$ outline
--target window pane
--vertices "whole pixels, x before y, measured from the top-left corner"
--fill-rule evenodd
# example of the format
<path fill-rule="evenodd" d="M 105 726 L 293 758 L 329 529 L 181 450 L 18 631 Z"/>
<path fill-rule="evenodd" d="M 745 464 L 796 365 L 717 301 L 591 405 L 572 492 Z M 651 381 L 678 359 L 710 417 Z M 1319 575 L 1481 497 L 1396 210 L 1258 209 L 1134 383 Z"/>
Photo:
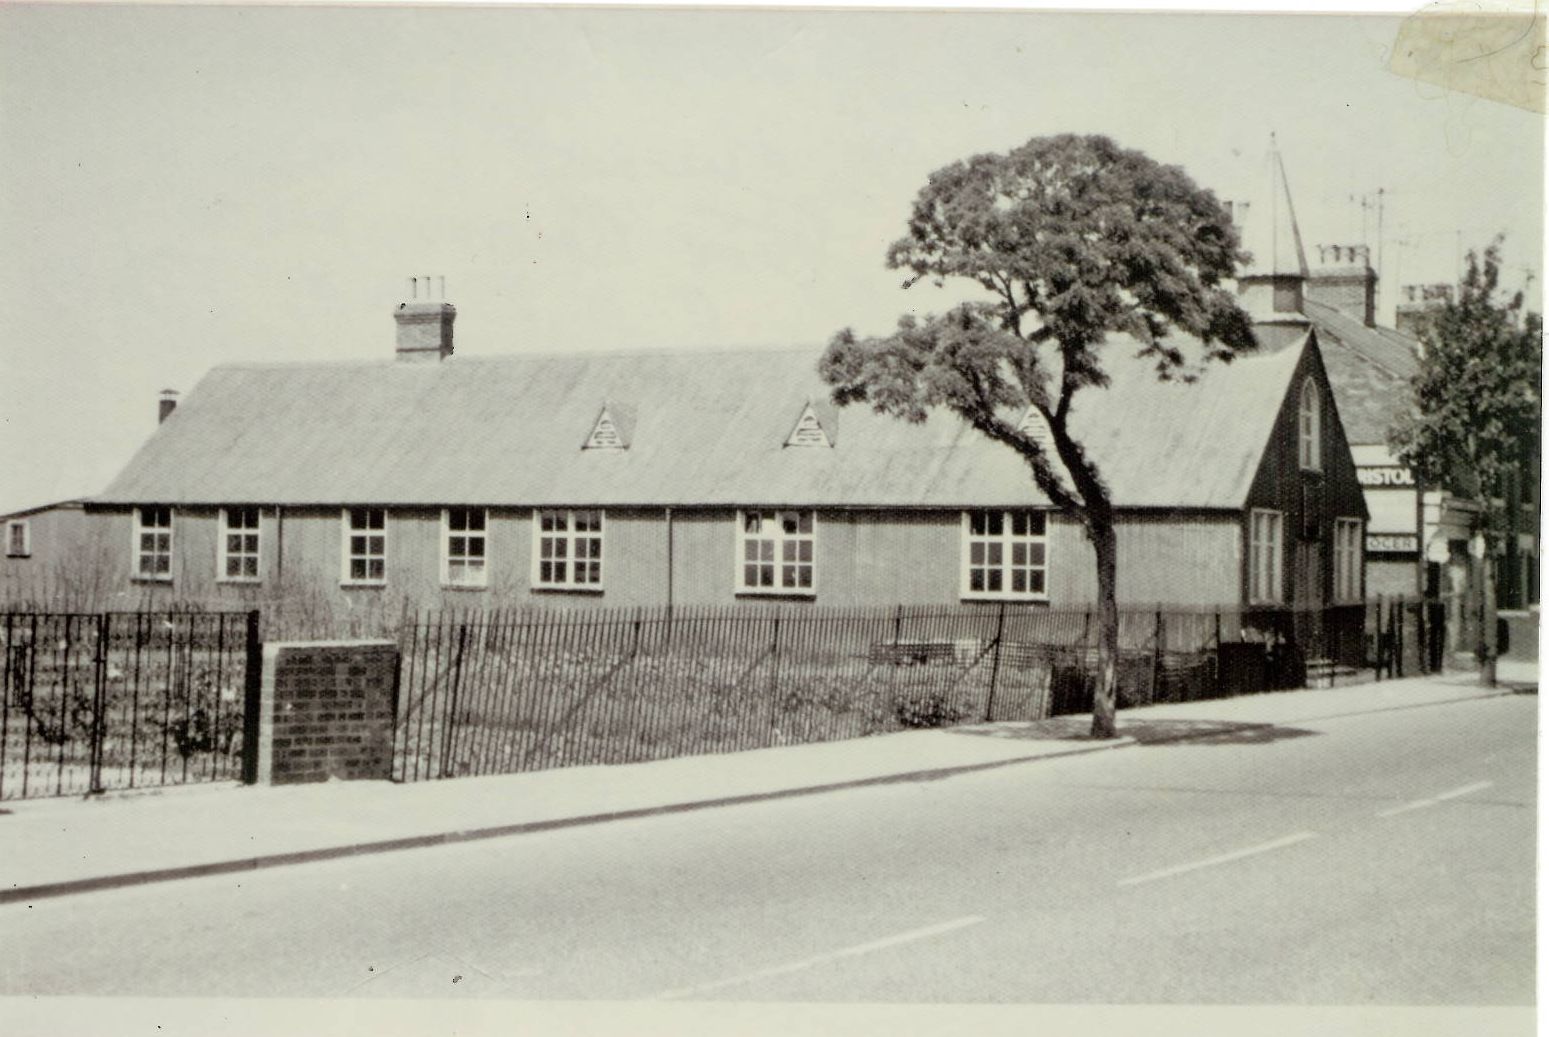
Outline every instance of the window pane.
<path fill-rule="evenodd" d="M 810 588 L 812 585 L 812 568 L 809 566 L 800 566 L 798 570 L 798 580 L 800 588 Z"/>
<path fill-rule="evenodd" d="M 454 536 L 449 538 L 449 553 L 453 556 L 463 556 L 467 554 L 467 538 L 459 536 Z"/>
<path fill-rule="evenodd" d="M 804 562 L 809 563 L 813 560 L 813 542 L 810 540 L 804 540 L 799 543 L 799 559 Z"/>
<path fill-rule="evenodd" d="M 796 577 L 795 579 L 796 567 L 793 565 L 784 565 L 781 571 L 782 586 L 787 587 L 792 587 L 796 586 Z"/>
<path fill-rule="evenodd" d="M 226 539 L 226 549 L 228 553 L 239 553 L 242 549 L 242 536 L 239 534 L 229 534 Z"/>
<path fill-rule="evenodd" d="M 470 557 L 482 560 L 485 550 L 485 540 L 481 537 L 479 538 L 470 538 L 467 547 L 467 553 Z"/>
<path fill-rule="evenodd" d="M 985 557 L 985 544 L 981 541 L 970 542 L 970 550 L 969 555 L 971 564 L 977 566 L 983 566 Z"/>
<path fill-rule="evenodd" d="M 752 534 L 760 533 L 762 530 L 762 518 L 759 513 L 751 512 L 744 515 L 744 532 Z"/>
<path fill-rule="evenodd" d="M 787 512 L 781 514 L 781 527 L 784 533 L 788 535 L 793 535 L 798 532 L 800 519 L 795 513 Z"/>
<path fill-rule="evenodd" d="M 991 542 L 986 545 L 988 553 L 988 561 L 991 566 L 999 566 L 1003 564 L 1003 544 L 996 542 Z"/>
<path fill-rule="evenodd" d="M 1045 563 L 1046 544 L 1039 542 L 1035 542 L 1027 545 L 1029 553 L 1029 563 L 1033 565 L 1040 566 Z"/>
<path fill-rule="evenodd" d="M 1025 566 L 1027 563 L 1028 549 L 1028 545 L 1022 542 L 1012 543 L 1011 550 L 1011 561 L 1013 566 Z"/>
<path fill-rule="evenodd" d="M 1016 536 L 1023 536 L 1027 535 L 1029 520 L 1028 514 L 1024 512 L 1017 512 L 1012 514 L 1012 533 Z"/>
<path fill-rule="evenodd" d="M 1000 569 L 991 569 L 987 571 L 987 589 L 991 592 L 998 592 L 1002 590 L 1002 573 Z"/>
<path fill-rule="evenodd" d="M 781 557 L 782 561 L 790 562 L 796 560 L 797 542 L 790 540 L 782 541 L 781 548 Z"/>
<path fill-rule="evenodd" d="M 768 564 L 759 566 L 759 585 L 767 587 L 774 587 L 774 567 Z"/>
<path fill-rule="evenodd" d="M 154 559 L 154 570 L 158 575 L 170 572 L 170 557 L 164 554 L 157 554 Z"/>
<path fill-rule="evenodd" d="M 969 573 L 969 586 L 971 591 L 978 592 L 985 591 L 984 570 L 980 568 L 972 568 Z"/>
<path fill-rule="evenodd" d="M 759 553 L 759 542 L 752 540 L 748 540 L 744 542 L 744 557 L 745 561 L 757 561 Z"/>
<path fill-rule="evenodd" d="M 1029 514 L 1029 534 L 1035 536 L 1043 536 L 1046 532 L 1046 514 L 1043 512 L 1033 512 Z"/>
<path fill-rule="evenodd" d="M 1043 571 L 1039 570 L 1034 570 L 1029 573 L 1029 592 L 1040 594 L 1044 592 L 1045 586 L 1045 575 Z"/>
<path fill-rule="evenodd" d="M 1004 518 L 1004 513 L 1000 512 L 991 512 L 987 514 L 986 530 L 989 536 L 999 536 L 1003 534 Z"/>
<path fill-rule="evenodd" d="M 242 574 L 243 576 L 256 578 L 258 574 L 258 558 L 251 556 L 241 558 Z"/>
<path fill-rule="evenodd" d="M 367 569 L 370 579 L 375 580 L 379 580 L 383 578 L 385 573 L 385 569 L 383 560 L 378 558 L 374 558 L 367 561 Z"/>
<path fill-rule="evenodd" d="M 744 586 L 757 586 L 757 581 L 758 566 L 749 564 L 744 566 L 743 575 L 743 580 Z"/>
<path fill-rule="evenodd" d="M 798 529 L 801 534 L 810 534 L 813 530 L 813 513 L 809 511 L 800 513 Z"/>
<path fill-rule="evenodd" d="M 1027 580 L 1026 571 L 1021 569 L 1012 570 L 1011 588 L 1013 592 L 1022 593 L 1026 591 L 1027 587 Z"/>
<path fill-rule="evenodd" d="M 970 512 L 969 519 L 970 535 L 981 536 L 985 534 L 986 526 L 986 517 L 984 512 L 980 511 Z"/>

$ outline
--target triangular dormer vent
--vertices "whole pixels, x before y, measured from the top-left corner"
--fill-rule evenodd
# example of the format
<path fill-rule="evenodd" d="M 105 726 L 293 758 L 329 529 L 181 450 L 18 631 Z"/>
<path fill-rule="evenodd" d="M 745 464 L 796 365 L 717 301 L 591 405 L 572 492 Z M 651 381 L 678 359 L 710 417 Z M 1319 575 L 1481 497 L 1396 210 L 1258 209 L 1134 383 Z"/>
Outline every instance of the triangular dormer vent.
<path fill-rule="evenodd" d="M 810 401 L 806 405 L 784 444 L 788 447 L 833 447 L 833 441 Z"/>
<path fill-rule="evenodd" d="M 1037 407 L 1029 406 L 1018 425 L 1018 431 L 1027 436 L 1042 447 L 1052 458 L 1054 449 L 1050 430 L 1045 416 Z"/>
<path fill-rule="evenodd" d="M 612 415 L 609 405 L 604 404 L 597 416 L 591 431 L 583 445 L 583 449 L 592 450 L 627 449 L 629 444 L 624 430 Z"/>

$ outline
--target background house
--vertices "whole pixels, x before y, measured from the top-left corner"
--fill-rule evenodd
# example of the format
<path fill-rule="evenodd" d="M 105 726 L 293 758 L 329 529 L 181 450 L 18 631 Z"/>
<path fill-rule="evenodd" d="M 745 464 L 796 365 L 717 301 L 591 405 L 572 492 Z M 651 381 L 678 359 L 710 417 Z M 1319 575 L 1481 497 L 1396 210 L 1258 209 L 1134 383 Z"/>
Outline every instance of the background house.
<path fill-rule="evenodd" d="M 828 403 L 813 351 L 452 356 L 453 307 L 415 302 L 398 307 L 396 358 L 384 362 L 222 366 L 205 377 L 90 508 L 114 554 L 110 567 L 125 592 L 249 605 L 303 599 L 335 611 L 380 608 L 384 600 L 430 606 L 727 604 L 775 599 L 844 606 L 976 602 L 1077 605 L 1096 599 L 1092 554 L 1079 528 L 1052 510 L 1019 458 L 942 411 L 918 426 Z M 1083 395 L 1072 420 L 1108 480 L 1120 512 L 1120 598 L 1130 604 L 1310 606 L 1361 599 L 1364 502 L 1314 334 L 1302 333 L 1298 346 L 1209 368 L 1197 382 L 1159 382 L 1133 341 L 1115 336 L 1106 347 L 1113 385 Z"/>
<path fill-rule="evenodd" d="M 0 515 L 0 533 L 3 537 L 3 549 L 0 553 L 0 602 L 49 602 L 63 608 L 101 599 L 111 584 L 119 583 L 110 558 L 99 550 L 94 536 L 102 525 L 87 518 L 84 497 L 49 503 Z"/>

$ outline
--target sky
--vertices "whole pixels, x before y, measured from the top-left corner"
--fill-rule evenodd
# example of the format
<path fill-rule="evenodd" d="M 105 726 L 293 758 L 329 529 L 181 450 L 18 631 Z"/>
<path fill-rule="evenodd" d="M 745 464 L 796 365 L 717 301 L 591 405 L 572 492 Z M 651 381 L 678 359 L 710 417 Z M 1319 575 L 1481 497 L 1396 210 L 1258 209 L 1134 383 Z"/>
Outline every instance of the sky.
<path fill-rule="evenodd" d="M 1543 117 L 1388 72 L 1398 17 L 908 11 L 46 6 L 0 6 L 0 314 L 0 513 L 102 490 L 154 428 L 158 390 L 189 390 L 217 363 L 390 358 L 394 307 L 408 296 L 410 275 L 445 276 L 459 354 L 812 345 L 815 353 L 837 329 L 884 333 L 902 313 L 941 309 L 950 299 L 926 285 L 907 290 L 882 260 L 931 170 L 1057 132 L 1102 133 L 1184 170 L 1224 199 L 1262 199 L 1270 132 L 1275 132 L 1312 263 L 1319 243 L 1377 243 L 1376 215 L 1355 200 L 1383 188 L 1383 322 L 1402 284 L 1454 280 L 1460 252 L 1505 232 L 1509 280 L 1542 270 Z"/>

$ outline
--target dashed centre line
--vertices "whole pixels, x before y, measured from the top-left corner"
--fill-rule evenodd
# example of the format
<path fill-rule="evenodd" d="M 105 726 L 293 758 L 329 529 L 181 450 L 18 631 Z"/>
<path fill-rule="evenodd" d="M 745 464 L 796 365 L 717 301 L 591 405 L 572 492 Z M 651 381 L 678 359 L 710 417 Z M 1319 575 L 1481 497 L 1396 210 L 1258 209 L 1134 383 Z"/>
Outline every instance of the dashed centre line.
<path fill-rule="evenodd" d="M 789 974 L 842 958 L 858 956 L 885 948 L 934 936 L 983 922 L 983 916 L 966 916 L 960 918 L 920 928 L 791 962 L 688 987 L 673 989 L 656 994 L 652 1000 L 666 1000 L 693 996 L 760 979 Z"/>
<path fill-rule="evenodd" d="M 1376 816 L 1382 818 L 1391 817 L 1403 813 L 1433 806 L 1445 801 L 1457 798 L 1492 787 L 1493 781 L 1480 781 L 1444 792 L 1426 799 L 1415 800 L 1377 812 Z"/>
<path fill-rule="evenodd" d="M 1118 886 L 1131 886 L 1233 861 L 1296 844 L 1316 837 L 1318 833 L 1303 831 L 1274 840 L 1197 861 L 1187 863 L 1148 873 L 1119 880 Z"/>

